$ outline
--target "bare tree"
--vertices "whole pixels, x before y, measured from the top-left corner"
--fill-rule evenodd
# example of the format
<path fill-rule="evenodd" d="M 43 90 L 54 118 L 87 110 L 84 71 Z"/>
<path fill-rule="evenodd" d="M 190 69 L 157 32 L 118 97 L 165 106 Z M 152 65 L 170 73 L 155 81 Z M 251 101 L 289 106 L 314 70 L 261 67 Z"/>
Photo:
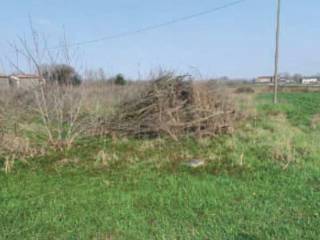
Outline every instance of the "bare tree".
<path fill-rule="evenodd" d="M 34 135 L 43 132 L 48 144 L 61 149 L 66 147 L 70 147 L 83 129 L 82 126 L 84 119 L 80 117 L 83 100 L 83 90 L 73 85 L 78 85 L 81 81 L 80 75 L 70 66 L 71 60 L 71 56 L 66 43 L 60 50 L 60 54 L 57 53 L 58 48 L 54 50 L 55 54 L 48 48 L 46 40 L 40 38 L 40 34 L 34 29 L 30 20 L 31 36 L 31 43 L 23 38 L 18 37 L 18 44 L 11 44 L 14 50 L 28 62 L 32 63 L 32 68 L 38 76 L 40 80 L 47 79 L 51 84 L 36 84 L 32 90 L 35 102 L 35 106 L 31 106 L 30 110 L 36 113 L 41 120 L 39 128 L 33 130 Z M 25 72 L 18 66 L 11 61 L 14 68 L 21 72 Z M 57 56 L 63 56 L 61 59 Z M 58 65 L 57 62 L 63 62 Z M 38 83 L 43 83 L 43 80 Z"/>

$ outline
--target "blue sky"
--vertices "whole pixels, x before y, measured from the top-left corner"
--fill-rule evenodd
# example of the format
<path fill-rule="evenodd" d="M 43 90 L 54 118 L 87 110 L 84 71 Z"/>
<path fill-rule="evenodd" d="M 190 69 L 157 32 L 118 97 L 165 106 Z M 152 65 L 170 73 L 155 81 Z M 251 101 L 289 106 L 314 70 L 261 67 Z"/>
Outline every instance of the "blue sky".
<path fill-rule="evenodd" d="M 75 63 L 80 69 L 102 67 L 108 75 L 120 72 L 131 77 L 135 77 L 139 74 L 146 75 L 152 70 L 161 68 L 197 74 L 199 72 L 204 76 L 214 76 L 251 77 L 273 73 L 275 13 L 276 0 L 248 0 L 242 4 L 194 19 L 140 34 L 78 47 L 73 50 Z M 8 45 L 19 36 L 29 39 L 30 35 L 28 16 L 31 16 L 34 25 L 37 30 L 46 36 L 49 46 L 55 46 L 63 37 L 65 31 L 69 43 L 89 40 L 119 33 L 138 29 L 149 25 L 161 23 L 176 18 L 192 14 L 223 5 L 234 0 L 164 0 L 158 1 L 148 0 L 38 0 L 7 0 L 2 2 L 0 20 L 1 35 L 0 42 L 0 69 L 9 70 L 5 56 L 15 60 L 14 55 Z M 320 72 L 320 0 L 282 0 L 282 14 L 281 53 L 280 64 L 281 72 L 312 74 Z"/>

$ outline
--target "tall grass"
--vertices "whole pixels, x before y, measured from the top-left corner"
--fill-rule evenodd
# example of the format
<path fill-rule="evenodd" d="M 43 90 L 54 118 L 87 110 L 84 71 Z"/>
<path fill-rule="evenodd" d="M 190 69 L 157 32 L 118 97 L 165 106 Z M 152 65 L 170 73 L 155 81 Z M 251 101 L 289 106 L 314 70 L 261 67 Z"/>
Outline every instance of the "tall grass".
<path fill-rule="evenodd" d="M 202 158 L 214 169 L 219 165 L 244 167 L 259 163 L 273 162 L 285 169 L 294 164 L 304 163 L 307 158 L 311 161 L 316 159 L 319 153 L 319 121 L 317 121 L 320 99 L 317 93 L 284 93 L 280 95 L 281 104 L 275 106 L 271 104 L 271 95 L 267 94 L 260 95 L 244 93 L 229 95 L 233 102 L 250 117 L 245 120 L 237 122 L 235 131 L 231 134 L 188 143 L 188 138 L 183 138 L 175 144 L 164 137 L 160 142 L 158 138 L 151 140 L 135 140 L 127 136 L 119 139 L 115 136 L 111 138 L 105 135 L 104 122 L 117 111 L 118 107 L 129 99 L 134 99 L 148 83 L 132 83 L 126 86 L 114 86 L 101 82 L 86 82 L 81 86 L 47 86 L 41 96 L 41 89 L 17 90 L 7 91 L 0 95 L 1 106 L 0 111 L 0 157 L 2 164 L 6 171 L 10 171 L 17 160 L 26 160 L 32 158 L 40 159 L 44 156 L 56 155 L 55 160 L 59 161 L 65 158 L 80 165 L 99 166 L 125 165 L 148 160 L 158 167 L 168 164 L 174 166 L 185 159 Z M 110 141 L 112 142 L 112 149 L 104 147 Z M 232 94 L 232 89 L 225 89 Z M 72 159 L 83 159 L 80 162 Z"/>

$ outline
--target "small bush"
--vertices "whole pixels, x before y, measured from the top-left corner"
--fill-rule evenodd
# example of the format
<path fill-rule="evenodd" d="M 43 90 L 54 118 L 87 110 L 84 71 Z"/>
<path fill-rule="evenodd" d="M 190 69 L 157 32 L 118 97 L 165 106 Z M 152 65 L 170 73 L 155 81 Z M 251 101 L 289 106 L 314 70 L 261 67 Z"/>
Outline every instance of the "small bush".
<path fill-rule="evenodd" d="M 46 79 L 47 83 L 57 83 L 60 85 L 80 85 L 82 81 L 81 77 L 72 66 L 64 64 L 53 64 L 49 65 L 43 66 L 41 68 L 41 73 L 43 78 Z"/>
<path fill-rule="evenodd" d="M 127 85 L 127 81 L 122 74 L 118 74 L 114 79 L 114 84 L 117 85 L 118 85 L 122 86 Z"/>

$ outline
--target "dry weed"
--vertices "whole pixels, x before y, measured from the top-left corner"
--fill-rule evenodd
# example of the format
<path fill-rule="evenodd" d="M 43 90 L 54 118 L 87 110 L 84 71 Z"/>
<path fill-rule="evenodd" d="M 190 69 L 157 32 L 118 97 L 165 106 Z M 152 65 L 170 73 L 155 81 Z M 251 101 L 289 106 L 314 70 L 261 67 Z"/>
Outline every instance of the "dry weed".
<path fill-rule="evenodd" d="M 79 159 L 77 158 L 73 159 L 66 158 L 62 159 L 56 162 L 56 165 L 61 166 L 63 166 L 71 164 L 77 164 L 79 163 Z"/>
<path fill-rule="evenodd" d="M 10 173 L 13 169 L 15 161 L 15 155 L 11 155 L 13 156 L 6 156 L 5 159 L 4 163 L 4 167 L 3 169 L 6 174 Z"/>
<path fill-rule="evenodd" d="M 115 162 L 119 160 L 119 156 L 115 153 L 111 153 L 111 154 L 108 153 L 103 150 L 100 150 L 97 154 L 95 158 L 95 165 L 99 167 L 108 167 L 110 164 Z"/>
<path fill-rule="evenodd" d="M 315 129 L 320 126 L 320 114 L 315 114 L 317 115 L 314 115 L 311 121 L 311 128 L 314 129 Z"/>
<path fill-rule="evenodd" d="M 17 156 L 21 157 L 25 156 L 32 157 L 36 155 L 41 151 L 31 146 L 30 141 L 26 138 L 24 138 L 16 136 L 9 134 L 3 134 L 0 139 L 1 147 L 0 151 L 4 153 L 10 154 L 14 154 Z"/>
<path fill-rule="evenodd" d="M 31 158 L 37 155 L 42 155 L 43 153 L 42 149 L 37 149 L 39 148 L 32 147 L 28 139 L 8 134 L 2 134 L 0 137 L 0 156 L 4 156 L 4 171 L 7 173 L 11 172 L 14 166 L 15 161 L 17 160 L 26 162 L 28 158 Z"/>

